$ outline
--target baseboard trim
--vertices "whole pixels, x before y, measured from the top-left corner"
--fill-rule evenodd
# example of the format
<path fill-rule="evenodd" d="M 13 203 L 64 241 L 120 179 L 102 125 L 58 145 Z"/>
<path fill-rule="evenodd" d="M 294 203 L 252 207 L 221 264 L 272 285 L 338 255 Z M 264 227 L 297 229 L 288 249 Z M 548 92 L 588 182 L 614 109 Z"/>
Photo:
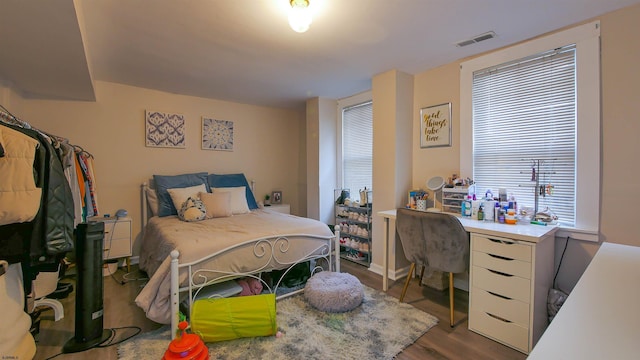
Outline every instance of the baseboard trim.
<path fill-rule="evenodd" d="M 388 279 L 393 281 L 404 278 L 408 274 L 409 266 L 408 266 L 398 269 L 389 269 L 388 274 Z M 369 266 L 369 271 L 373 272 L 381 276 L 385 273 L 384 272 L 383 267 L 377 264 L 373 263 Z"/>
<path fill-rule="evenodd" d="M 469 276 L 468 272 L 458 274 L 454 274 L 454 287 L 465 291 L 469 291 Z M 389 274 L 388 279 L 391 281 L 395 281 L 399 279 L 403 279 L 407 276 L 410 266 L 410 265 L 394 270 L 389 268 Z M 382 276 L 384 272 L 383 267 L 378 264 L 372 263 L 368 270 Z"/>

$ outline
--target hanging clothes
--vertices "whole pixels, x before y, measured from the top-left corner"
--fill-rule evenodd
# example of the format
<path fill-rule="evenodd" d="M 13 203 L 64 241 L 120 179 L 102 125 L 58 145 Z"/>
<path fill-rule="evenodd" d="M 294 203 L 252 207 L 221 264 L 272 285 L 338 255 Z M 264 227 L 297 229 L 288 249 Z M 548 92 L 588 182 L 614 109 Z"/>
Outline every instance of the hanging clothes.
<path fill-rule="evenodd" d="M 3 137 L 0 155 L 0 160 L 5 161 L 8 156 L 12 156 L 14 142 L 7 142 L 5 134 L 9 134 L 14 139 L 19 137 L 15 133 L 20 134 L 22 140 L 29 138 L 28 144 L 30 149 L 36 144 L 33 156 L 23 156 L 25 168 L 11 165 L 11 169 L 0 169 L 0 190 L 10 186 L 15 190 L 15 184 L 22 184 L 26 190 L 40 193 L 40 198 L 36 205 L 29 205 L 36 208 L 36 216 L 16 219 L 14 223 L 0 222 L 0 257 L 11 264 L 20 263 L 23 271 L 23 285 L 26 293 L 31 293 L 31 283 L 40 271 L 57 271 L 61 260 L 66 254 L 74 249 L 74 200 L 62 165 L 63 151 L 57 137 L 49 135 L 32 127 L 8 112 L 4 107 L 0 104 L 0 127 Z M 11 210 L 24 207 L 28 201 L 23 199 L 9 199 L 8 203 L 0 202 L 0 211 Z M 36 190 L 33 189 L 31 181 L 35 183 Z M 0 196 L 7 196 L 4 192 L 0 191 Z"/>
<path fill-rule="evenodd" d="M 95 212 L 95 208 L 93 198 L 91 193 L 92 191 L 92 181 L 90 172 L 87 165 L 86 156 L 81 152 L 77 152 L 78 162 L 82 171 L 82 175 L 84 180 L 85 193 L 85 197 L 84 212 L 85 219 L 97 215 Z"/>
<path fill-rule="evenodd" d="M 0 124 L 37 140 L 40 144 L 37 148 L 33 165 L 33 171 L 36 187 L 42 190 L 42 194 L 38 213 L 31 222 L 9 224 L 0 226 L 0 252 L 5 259 L 11 263 L 18 262 L 27 262 L 32 268 L 57 264 L 60 256 L 73 249 L 73 219 L 74 215 L 73 200 L 68 182 L 65 177 L 60 160 L 55 149 L 49 141 L 37 131 L 4 123 Z"/>
<path fill-rule="evenodd" d="M 97 180 L 94 169 L 94 163 L 93 158 L 89 153 L 86 159 L 87 166 L 92 181 L 90 190 L 94 212 L 94 216 L 99 215 L 98 195 L 98 191 Z"/>
<path fill-rule="evenodd" d="M 0 145 L 5 151 L 4 156 L 0 158 L 0 225 L 28 222 L 34 219 L 38 212 L 42 195 L 42 189 L 37 188 L 33 174 L 33 167 L 36 149 L 39 145 L 38 141 L 19 132 L 4 126 L 0 128 Z"/>
<path fill-rule="evenodd" d="M 81 206 L 80 211 L 83 212 L 83 208 L 85 207 L 86 192 L 84 174 L 80 165 L 78 158 L 74 151 L 74 157 L 76 176 L 80 193 Z M 82 216 L 84 217 L 84 213 Z"/>
<path fill-rule="evenodd" d="M 78 181 L 77 174 L 75 151 L 74 147 L 67 143 L 62 142 L 60 146 L 62 151 L 62 160 L 63 170 L 69 184 L 72 195 L 74 207 L 74 229 L 79 223 L 83 222 L 82 211 L 82 204 L 81 193 Z"/>

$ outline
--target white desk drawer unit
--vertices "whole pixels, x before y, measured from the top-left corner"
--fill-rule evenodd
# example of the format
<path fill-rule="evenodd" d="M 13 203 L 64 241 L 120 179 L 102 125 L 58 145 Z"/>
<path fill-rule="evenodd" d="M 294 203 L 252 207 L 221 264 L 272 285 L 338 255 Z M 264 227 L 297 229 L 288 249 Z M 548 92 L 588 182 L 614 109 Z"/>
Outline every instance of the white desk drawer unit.
<path fill-rule="evenodd" d="M 530 298 L 530 279 L 518 277 L 507 273 L 498 272 L 494 270 L 480 267 L 474 266 L 472 270 L 474 273 L 474 277 L 472 286 L 479 288 L 510 299 L 515 299 L 526 302 L 529 302 Z"/>
<path fill-rule="evenodd" d="M 553 241 L 540 240 L 536 243 L 471 233 L 471 254 L 470 279 L 471 283 L 469 321 L 469 329 L 498 341 L 525 353 L 529 353 L 547 325 L 546 298 L 546 291 L 536 291 L 550 286 L 553 272 Z"/>

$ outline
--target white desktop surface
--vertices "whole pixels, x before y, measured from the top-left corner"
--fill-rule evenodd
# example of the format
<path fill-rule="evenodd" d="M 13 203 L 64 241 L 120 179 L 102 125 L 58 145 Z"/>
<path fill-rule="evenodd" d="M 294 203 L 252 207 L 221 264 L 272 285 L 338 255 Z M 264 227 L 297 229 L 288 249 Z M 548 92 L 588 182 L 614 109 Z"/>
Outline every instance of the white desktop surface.
<path fill-rule="evenodd" d="M 450 215 L 456 215 L 467 232 L 487 235 L 489 236 L 502 237 L 515 240 L 537 243 L 558 230 L 558 226 L 552 225 L 545 226 L 532 224 L 520 225 L 503 224 L 494 222 L 476 220 L 460 216 L 455 213 Z M 389 239 L 391 237 L 389 223 L 390 218 L 396 220 L 397 209 L 378 211 L 377 214 L 384 218 L 383 265 L 383 291 L 387 291 L 388 287 L 388 273 Z"/>
<path fill-rule="evenodd" d="M 477 233 L 491 236 L 506 237 L 511 239 L 532 242 L 537 242 L 548 234 L 557 231 L 557 226 L 553 225 L 549 225 L 545 226 L 541 225 L 529 224 L 524 225 L 518 224 L 513 225 L 500 223 L 489 221 L 475 220 L 470 218 L 458 216 L 457 214 L 451 214 L 456 216 L 467 232 Z M 378 215 L 385 218 L 395 219 L 397 210 L 393 209 L 378 212 Z"/>
<path fill-rule="evenodd" d="M 625 359 L 640 358 L 640 338 L 637 333 L 640 325 L 640 247 L 608 243 L 603 243 L 568 298 L 527 359 Z"/>

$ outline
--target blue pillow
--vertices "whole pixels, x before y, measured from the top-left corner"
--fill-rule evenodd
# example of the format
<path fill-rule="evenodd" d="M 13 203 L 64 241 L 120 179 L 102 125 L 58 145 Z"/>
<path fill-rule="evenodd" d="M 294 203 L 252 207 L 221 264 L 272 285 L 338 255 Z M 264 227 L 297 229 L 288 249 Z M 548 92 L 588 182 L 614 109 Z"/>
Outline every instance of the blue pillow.
<path fill-rule="evenodd" d="M 177 175 L 170 176 L 164 175 L 154 175 L 154 182 L 158 200 L 158 216 L 161 217 L 173 215 L 177 215 L 177 211 L 167 190 L 173 188 L 182 188 L 204 184 L 207 188 L 207 191 L 210 191 L 207 181 L 208 172 L 200 172 L 202 173 L 197 173 Z"/>
<path fill-rule="evenodd" d="M 257 209 L 258 207 L 256 200 L 244 174 L 242 172 L 238 174 L 224 174 L 226 175 L 210 174 L 208 177 L 208 183 L 210 188 L 235 187 L 246 186 L 246 194 L 247 202 L 249 209 Z"/>

